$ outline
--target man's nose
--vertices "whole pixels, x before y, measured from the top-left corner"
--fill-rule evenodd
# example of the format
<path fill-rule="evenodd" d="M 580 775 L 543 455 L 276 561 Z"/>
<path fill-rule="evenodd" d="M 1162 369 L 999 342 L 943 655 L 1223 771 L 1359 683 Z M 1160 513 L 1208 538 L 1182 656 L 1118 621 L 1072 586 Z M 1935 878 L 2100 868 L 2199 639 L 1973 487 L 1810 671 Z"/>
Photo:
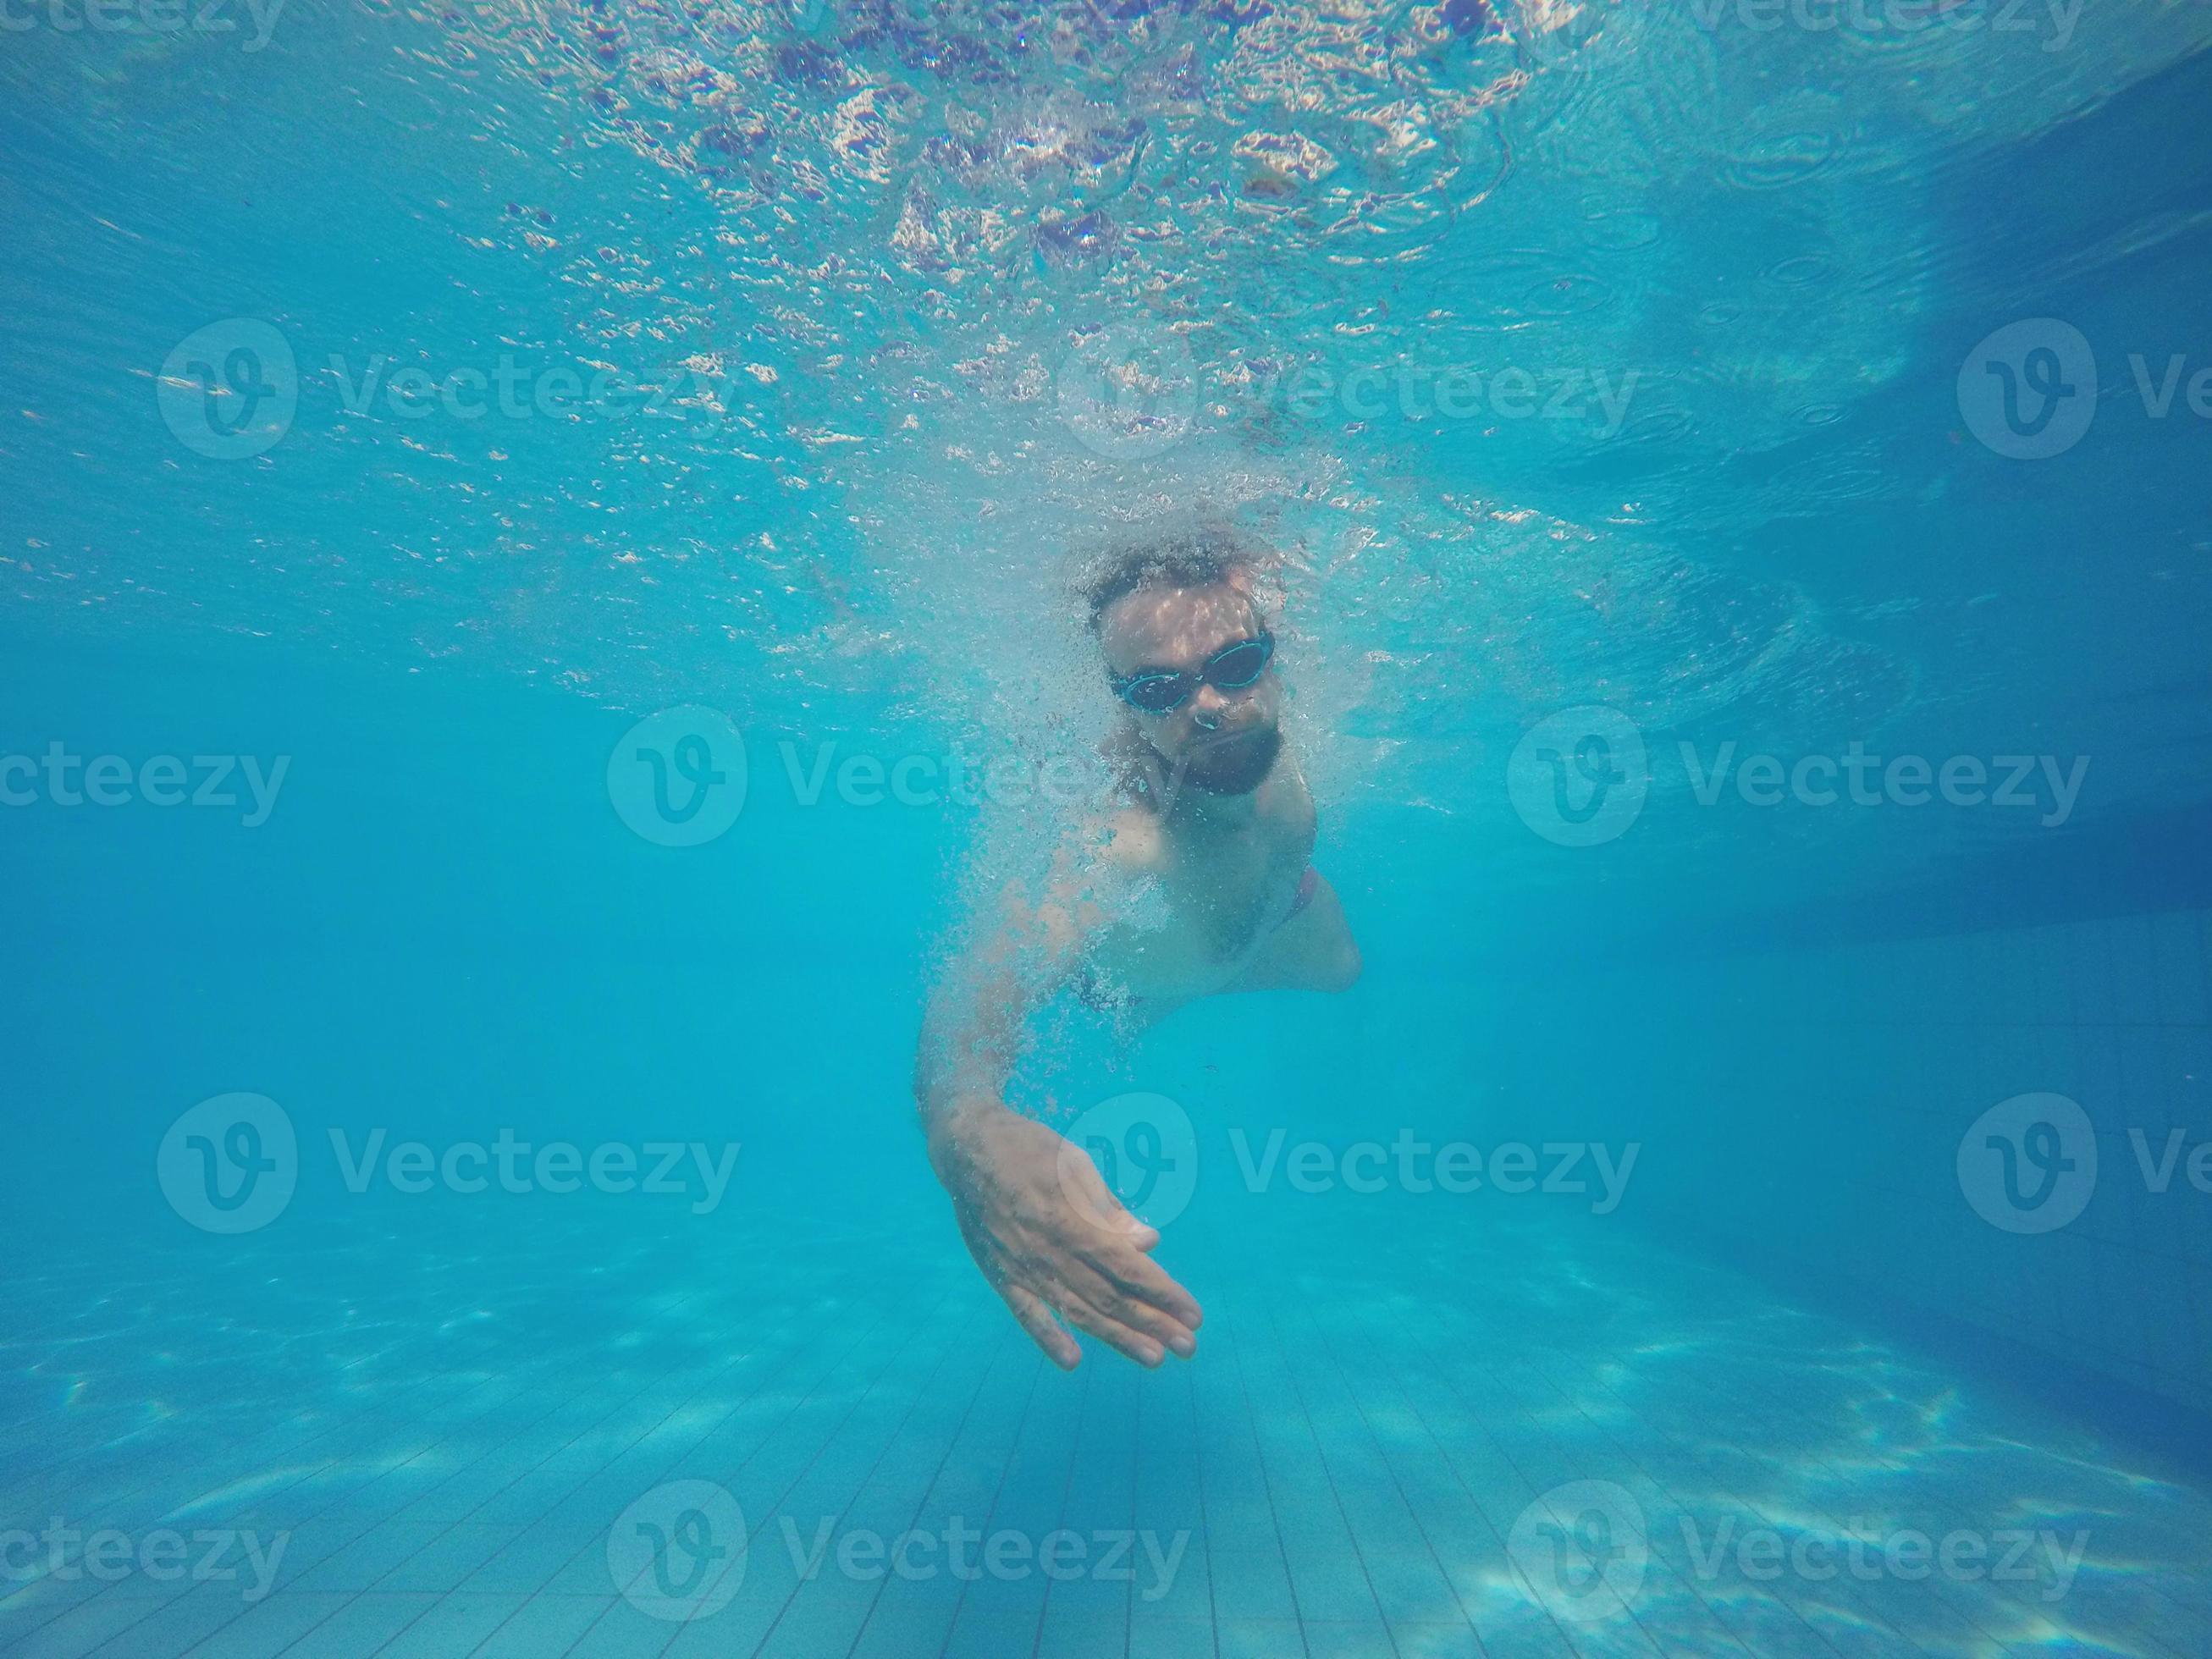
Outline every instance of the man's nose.
<path fill-rule="evenodd" d="M 1212 729 L 1219 725 L 1221 717 L 1230 701 L 1221 691 L 1209 682 L 1201 684 L 1192 702 L 1193 717 L 1195 723 L 1203 728 Z"/>

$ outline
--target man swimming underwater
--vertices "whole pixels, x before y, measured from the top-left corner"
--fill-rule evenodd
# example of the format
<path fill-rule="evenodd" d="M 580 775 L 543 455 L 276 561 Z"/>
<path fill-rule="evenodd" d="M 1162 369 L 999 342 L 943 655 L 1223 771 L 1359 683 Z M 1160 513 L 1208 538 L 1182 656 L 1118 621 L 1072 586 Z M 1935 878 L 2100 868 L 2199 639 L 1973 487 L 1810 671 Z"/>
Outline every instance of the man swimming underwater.
<path fill-rule="evenodd" d="M 1115 801 L 1066 833 L 1041 895 L 1012 886 L 941 978 L 926 1013 L 915 1083 L 930 1158 L 971 1255 L 1030 1335 L 1063 1369 L 1077 1365 L 1080 1349 L 1061 1320 L 1148 1366 L 1194 1353 L 1200 1305 L 1149 1256 L 1160 1235 L 1127 1213 L 1058 1133 L 1003 1103 L 1026 1019 L 1061 988 L 1126 1007 L 1142 1024 L 1203 996 L 1260 989 L 1345 990 L 1358 978 L 1361 958 L 1334 890 L 1309 862 L 1316 836 L 1315 805 L 1279 730 L 1282 690 L 1270 663 L 1275 644 L 1252 594 L 1250 562 L 1227 536 L 1209 531 L 1139 547 L 1113 559 L 1088 588 L 1091 619 L 1121 711 L 1110 754 L 1123 781 Z M 1166 903 L 1139 923 L 1127 898 L 1146 890 Z"/>

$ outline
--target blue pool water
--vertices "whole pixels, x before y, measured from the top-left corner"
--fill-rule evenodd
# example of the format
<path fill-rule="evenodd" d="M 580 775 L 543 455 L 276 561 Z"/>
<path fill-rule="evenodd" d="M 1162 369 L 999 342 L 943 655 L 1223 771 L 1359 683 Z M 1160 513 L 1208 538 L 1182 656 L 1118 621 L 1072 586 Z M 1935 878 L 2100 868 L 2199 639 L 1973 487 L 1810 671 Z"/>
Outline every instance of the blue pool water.
<path fill-rule="evenodd" d="M 1392 1656 L 2204 1654 L 2212 1647 L 2212 675 L 2209 15 L 2201 6 L 1723 4 L 575 0 L 0 3 L 0 793 L 7 1156 L 0 1169 L 0 1651 L 11 1655 Z M 1045 860 L 1111 715 L 1073 586 L 1097 549 L 1204 517 L 1256 542 L 1294 754 L 1365 973 L 1341 995 L 1273 991 L 1196 1004 L 1146 1032 L 1069 996 L 1039 1013 L 1011 1098 L 1094 1158 L 1206 1310 L 1196 1356 L 1144 1370 L 1093 1340 L 1065 1374 L 1032 1347 L 967 1255 L 916 1129 L 912 1079 L 924 994 L 992 884 Z"/>

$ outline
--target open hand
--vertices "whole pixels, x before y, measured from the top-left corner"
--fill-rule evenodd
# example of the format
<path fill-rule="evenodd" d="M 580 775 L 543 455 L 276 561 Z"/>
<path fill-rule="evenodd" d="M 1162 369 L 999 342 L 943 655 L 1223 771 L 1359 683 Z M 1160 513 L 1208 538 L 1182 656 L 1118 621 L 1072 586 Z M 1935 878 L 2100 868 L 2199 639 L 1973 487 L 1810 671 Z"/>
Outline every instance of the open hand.
<path fill-rule="evenodd" d="M 1195 1299 L 1149 1257 L 1161 1235 L 1128 1212 L 1102 1181 L 1090 1159 L 1052 1128 L 997 1103 L 974 1103 L 954 1109 L 931 1131 L 931 1159 L 954 1205 L 959 1227 L 970 1254 L 1032 1340 L 1063 1370 L 1079 1363 L 1080 1348 L 1059 1320 L 1091 1334 L 1148 1368 L 1161 1364 L 1167 1352 L 1192 1358 L 1202 1313 Z"/>

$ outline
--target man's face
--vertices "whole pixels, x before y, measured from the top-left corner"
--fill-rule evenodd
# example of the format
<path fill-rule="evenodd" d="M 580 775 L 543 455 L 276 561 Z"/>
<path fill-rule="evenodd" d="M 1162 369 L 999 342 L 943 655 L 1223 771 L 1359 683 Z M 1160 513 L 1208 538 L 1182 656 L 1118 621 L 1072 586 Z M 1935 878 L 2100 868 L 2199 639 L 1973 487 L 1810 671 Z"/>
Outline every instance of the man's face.
<path fill-rule="evenodd" d="M 1202 681 L 1185 702 L 1159 715 L 1130 708 L 1127 712 L 1147 742 L 1184 781 L 1211 793 L 1248 794 L 1268 776 L 1279 750 L 1279 685 L 1271 665 L 1249 687 L 1225 690 Z M 1152 671 L 1179 671 L 1195 675 L 1224 647 L 1258 636 L 1265 625 L 1249 597 L 1224 583 L 1206 588 L 1144 587 L 1115 601 L 1101 617 L 1101 643 L 1109 671 L 1122 677 Z"/>

